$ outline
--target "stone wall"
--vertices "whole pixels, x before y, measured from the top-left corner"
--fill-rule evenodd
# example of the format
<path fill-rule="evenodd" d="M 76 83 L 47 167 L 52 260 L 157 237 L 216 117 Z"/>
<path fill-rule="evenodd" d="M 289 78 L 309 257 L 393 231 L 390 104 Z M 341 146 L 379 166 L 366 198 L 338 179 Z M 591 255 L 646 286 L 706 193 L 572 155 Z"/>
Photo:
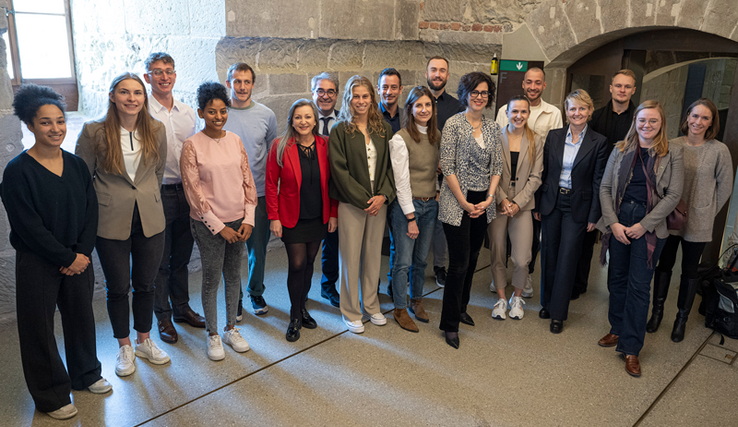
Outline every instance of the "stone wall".
<path fill-rule="evenodd" d="M 4 40 L 0 37 L 0 167 L 3 171 L 6 164 L 23 150 L 23 146 L 21 142 L 22 136 L 20 120 L 13 114 L 12 108 L 13 94 L 11 82 L 7 71 L 6 46 Z M 0 210 L 0 320 L 7 316 L 15 311 L 15 252 L 8 240 L 10 229 L 5 209 Z M 0 36 L 7 31 L 7 21 L 4 13 L 0 13 Z M 6 0 L 0 0 L 0 6 L 7 6 Z"/>
<path fill-rule="evenodd" d="M 361 74 L 376 83 L 379 72 L 385 67 L 393 67 L 400 71 L 405 89 L 401 99 L 403 103 L 409 89 L 416 85 L 426 84 L 424 73 L 428 58 L 439 54 L 449 58 L 451 75 L 447 88 L 454 95 L 460 75 L 472 71 L 489 71 L 490 62 L 495 52 L 500 56 L 503 35 L 520 26 L 524 17 L 541 1 L 525 0 L 503 0 L 494 2 L 478 0 L 384 0 L 372 1 L 310 0 L 302 3 L 299 13 L 295 12 L 293 0 L 275 0 L 266 5 L 255 0 L 226 0 L 226 36 L 217 44 L 215 64 L 219 80 L 225 82 L 227 68 L 234 62 L 246 62 L 254 68 L 257 75 L 253 98 L 275 110 L 281 132 L 285 124 L 289 107 L 297 99 L 310 96 L 310 78 L 323 71 L 336 72 L 342 87 L 351 75 Z"/>
<path fill-rule="evenodd" d="M 103 115 L 107 108 L 109 84 L 115 76 L 125 71 L 132 71 L 142 75 L 145 70 L 144 61 L 151 52 L 162 51 L 168 52 L 174 58 L 178 77 L 174 92 L 174 97 L 194 106 L 196 88 L 202 81 L 218 79 L 215 70 L 215 46 L 225 34 L 225 0 L 169 0 L 161 2 L 153 2 L 146 0 L 71 0 L 71 9 L 77 74 L 80 97 L 80 111 L 91 117 Z"/>

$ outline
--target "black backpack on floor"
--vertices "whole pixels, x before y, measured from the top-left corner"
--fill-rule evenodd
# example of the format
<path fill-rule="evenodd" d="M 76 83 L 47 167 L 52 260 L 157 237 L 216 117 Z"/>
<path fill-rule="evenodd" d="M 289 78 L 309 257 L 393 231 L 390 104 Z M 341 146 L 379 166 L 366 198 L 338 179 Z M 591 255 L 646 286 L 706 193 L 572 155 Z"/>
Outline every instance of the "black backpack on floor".
<path fill-rule="evenodd" d="M 734 272 L 725 272 L 724 276 L 713 279 L 710 286 L 706 287 L 706 295 L 704 295 L 706 304 L 705 323 L 706 327 L 710 328 L 730 338 L 738 339 L 738 275 Z"/>

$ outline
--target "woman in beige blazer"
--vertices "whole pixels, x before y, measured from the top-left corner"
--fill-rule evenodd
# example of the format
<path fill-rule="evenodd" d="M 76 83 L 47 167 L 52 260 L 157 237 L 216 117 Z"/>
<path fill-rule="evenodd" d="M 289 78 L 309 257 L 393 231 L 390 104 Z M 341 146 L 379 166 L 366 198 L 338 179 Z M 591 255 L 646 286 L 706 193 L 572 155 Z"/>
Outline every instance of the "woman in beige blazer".
<path fill-rule="evenodd" d="M 510 318 L 521 320 L 524 314 L 522 306 L 524 303 L 521 295 L 528 278 L 528 268 L 532 255 L 531 251 L 533 235 L 533 227 L 531 211 L 535 205 L 535 192 L 541 184 L 541 175 L 543 167 L 543 140 L 529 128 L 527 123 L 530 113 L 530 102 L 523 96 L 515 96 L 508 102 L 506 114 L 510 123 L 501 130 L 503 154 L 503 171 L 500 184 L 496 189 L 497 214 L 488 227 L 493 282 L 497 285 L 499 300 L 495 305 L 492 314 L 494 319 L 505 320 L 508 307 L 505 294 L 506 276 L 507 238 L 509 233 L 512 249 L 512 259 L 515 266 L 512 281 L 515 291 L 509 302 Z"/>
<path fill-rule="evenodd" d="M 170 359 L 149 337 L 152 322 L 154 298 L 154 282 L 163 253 L 165 220 L 160 195 L 160 190 L 166 158 L 167 140 L 164 126 L 149 115 L 147 94 L 142 81 L 134 74 L 126 72 L 115 78 L 110 86 L 108 111 L 105 117 L 85 124 L 77 142 L 76 153 L 88 166 L 98 198 L 99 214 L 96 247 L 106 280 L 108 313 L 119 348 L 115 372 L 121 377 L 135 372 L 134 353 L 129 336 L 129 289 L 133 287 L 132 309 L 137 336 L 135 354 L 155 364 L 164 364 Z"/>

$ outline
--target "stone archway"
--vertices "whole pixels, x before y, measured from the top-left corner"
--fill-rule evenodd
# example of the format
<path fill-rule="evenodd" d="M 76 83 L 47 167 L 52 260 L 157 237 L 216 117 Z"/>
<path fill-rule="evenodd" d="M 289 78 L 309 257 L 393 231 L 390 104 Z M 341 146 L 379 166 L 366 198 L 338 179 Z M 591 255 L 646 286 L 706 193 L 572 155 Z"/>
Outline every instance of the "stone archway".
<path fill-rule="evenodd" d="M 733 0 L 716 0 L 708 2 L 700 0 L 656 0 L 642 1 L 602 0 L 575 0 L 571 1 L 545 0 L 525 18 L 524 24 L 508 37 L 513 44 L 517 34 L 521 40 L 534 39 L 540 49 L 540 57 L 545 58 L 550 102 L 560 104 L 565 96 L 566 68 L 584 55 L 605 44 L 631 34 L 662 28 L 682 28 L 696 30 L 723 37 L 738 42 L 738 11 Z M 503 51 L 508 40 L 507 36 L 503 41 Z"/>

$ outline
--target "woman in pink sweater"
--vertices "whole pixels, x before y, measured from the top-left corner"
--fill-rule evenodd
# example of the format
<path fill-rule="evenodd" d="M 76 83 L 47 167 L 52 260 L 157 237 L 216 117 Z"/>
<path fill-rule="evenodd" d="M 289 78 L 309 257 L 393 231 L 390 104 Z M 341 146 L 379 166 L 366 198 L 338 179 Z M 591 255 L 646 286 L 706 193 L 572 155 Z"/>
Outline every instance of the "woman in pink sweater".
<path fill-rule="evenodd" d="M 205 128 L 184 142 L 180 163 L 184 191 L 190 207 L 191 229 L 200 251 L 202 264 L 202 301 L 208 334 L 207 353 L 210 360 L 222 360 L 225 356 L 222 342 L 230 345 L 237 353 L 249 350 L 248 344 L 235 327 L 241 280 L 240 272 L 244 243 L 249 237 L 254 223 L 254 214 L 257 202 L 257 195 L 245 148 L 237 135 L 222 129 L 227 120 L 229 101 L 225 87 L 218 83 L 208 82 L 198 88 L 198 114 L 205 122 Z M 226 306 L 226 324 L 222 340 L 217 327 L 217 295 L 221 273 L 224 277 Z"/>

